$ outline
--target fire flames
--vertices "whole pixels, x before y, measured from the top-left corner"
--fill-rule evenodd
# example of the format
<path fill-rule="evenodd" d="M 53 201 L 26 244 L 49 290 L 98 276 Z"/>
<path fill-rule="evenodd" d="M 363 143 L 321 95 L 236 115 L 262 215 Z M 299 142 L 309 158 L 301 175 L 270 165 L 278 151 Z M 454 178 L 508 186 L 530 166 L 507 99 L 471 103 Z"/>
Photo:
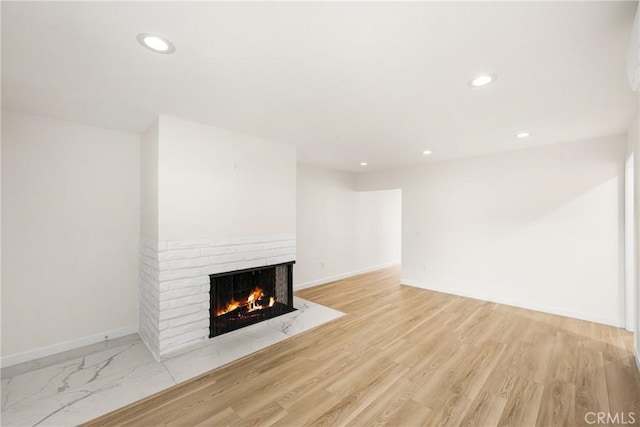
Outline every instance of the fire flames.
<path fill-rule="evenodd" d="M 268 304 L 267 306 L 262 300 L 265 295 L 263 289 L 256 287 L 251 292 L 246 299 L 241 301 L 233 300 L 227 303 L 226 307 L 217 311 L 216 316 L 219 316 L 230 312 L 242 307 L 247 307 L 247 312 L 250 312 L 262 309 L 268 307 L 272 307 L 275 303 L 275 298 L 270 296 Z"/>

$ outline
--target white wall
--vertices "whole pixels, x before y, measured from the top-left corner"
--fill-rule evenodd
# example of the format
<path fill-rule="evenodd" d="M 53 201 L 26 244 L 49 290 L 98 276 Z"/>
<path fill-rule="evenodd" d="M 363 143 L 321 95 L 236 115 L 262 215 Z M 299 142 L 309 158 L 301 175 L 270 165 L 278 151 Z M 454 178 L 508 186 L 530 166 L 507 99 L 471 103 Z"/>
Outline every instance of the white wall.
<path fill-rule="evenodd" d="M 159 165 L 159 120 L 155 120 L 140 137 L 140 236 L 143 238 L 153 239 L 157 240 L 158 236 L 158 202 L 159 188 L 158 183 L 159 173 L 158 169 Z"/>
<path fill-rule="evenodd" d="M 139 225 L 139 137 L 135 135 L 3 111 L 2 136 L 2 356 L 8 356 L 116 330 L 134 332 L 137 321 L 137 284 Z"/>
<path fill-rule="evenodd" d="M 218 237 L 248 236 L 283 233 L 296 233 L 296 148 L 292 145 L 275 143 L 161 114 L 160 118 L 159 179 L 159 240 L 179 240 Z"/>
<path fill-rule="evenodd" d="M 365 174 L 358 177 L 358 189 L 402 188 L 402 282 L 417 286 L 618 325 L 624 320 L 623 243 L 623 169 L 626 149 L 624 136 L 619 136 L 518 151 L 401 170 Z"/>
<path fill-rule="evenodd" d="M 297 261 L 294 271 L 294 281 L 296 288 L 322 283 L 400 261 L 400 202 L 401 196 L 399 190 L 364 192 L 355 191 L 355 174 L 337 171 L 313 166 L 298 164 L 297 204 Z"/>
<path fill-rule="evenodd" d="M 390 190 L 355 192 L 356 203 L 355 220 L 356 239 L 355 256 L 355 270 L 369 269 L 377 267 L 400 263 L 401 259 L 401 190 L 397 189 Z"/>
<path fill-rule="evenodd" d="M 636 350 L 640 347 L 640 336 L 639 332 L 640 326 L 640 316 L 638 316 L 638 309 L 640 309 L 640 251 L 639 249 L 640 237 L 640 166 L 638 163 L 640 152 L 640 113 L 638 113 L 628 129 L 627 136 L 627 154 L 634 152 L 634 172 L 635 176 L 634 195 L 635 217 L 635 224 L 636 274 L 636 318 L 639 323 L 635 328 L 634 333 L 634 346 Z"/>

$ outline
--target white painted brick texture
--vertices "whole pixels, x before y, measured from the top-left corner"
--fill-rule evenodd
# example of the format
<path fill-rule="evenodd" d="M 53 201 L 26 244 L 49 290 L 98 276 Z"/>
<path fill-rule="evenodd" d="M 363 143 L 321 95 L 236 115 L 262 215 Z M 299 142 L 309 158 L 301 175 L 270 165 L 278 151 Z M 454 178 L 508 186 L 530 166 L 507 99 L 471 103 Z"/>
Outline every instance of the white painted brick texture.
<path fill-rule="evenodd" d="M 295 260 L 296 250 L 296 235 L 286 234 L 277 235 L 168 241 L 141 240 L 140 249 L 139 305 L 140 311 L 139 329 L 141 337 L 157 358 L 183 347 L 197 343 L 208 338 L 209 330 L 209 298 L 210 274 L 214 274 L 286 262 Z"/>

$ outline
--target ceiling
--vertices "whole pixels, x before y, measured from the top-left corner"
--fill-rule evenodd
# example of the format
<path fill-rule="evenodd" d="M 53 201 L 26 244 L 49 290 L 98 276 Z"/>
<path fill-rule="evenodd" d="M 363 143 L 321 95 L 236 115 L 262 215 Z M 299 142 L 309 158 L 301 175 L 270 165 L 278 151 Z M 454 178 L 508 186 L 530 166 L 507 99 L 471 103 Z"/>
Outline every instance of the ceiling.
<path fill-rule="evenodd" d="M 624 133 L 638 108 L 638 96 L 628 88 L 625 71 L 625 51 L 637 2 L 519 2 L 337 3 L 71 2 L 2 2 L 2 107 L 113 129 L 142 132 L 160 112 L 297 146 L 300 162 L 356 172 L 380 169 Z M 176 53 L 164 56 L 143 48 L 135 38 L 142 31 L 166 37 L 176 45 Z M 479 73 L 495 73 L 498 81 L 481 89 L 470 88 L 468 82 Z M 513 135 L 527 129 L 532 136 L 521 141 Z M 429 158 L 421 154 L 426 148 L 434 152 Z"/>

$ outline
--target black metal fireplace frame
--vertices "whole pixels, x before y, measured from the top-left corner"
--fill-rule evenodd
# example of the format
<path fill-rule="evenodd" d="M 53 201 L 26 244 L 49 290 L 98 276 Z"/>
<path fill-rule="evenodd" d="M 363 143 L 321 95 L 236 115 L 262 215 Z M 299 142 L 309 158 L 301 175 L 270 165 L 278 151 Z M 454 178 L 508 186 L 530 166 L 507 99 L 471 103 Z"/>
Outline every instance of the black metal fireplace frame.
<path fill-rule="evenodd" d="M 287 268 L 287 305 L 292 309 L 289 311 L 294 311 L 293 302 L 293 265 L 296 261 L 291 261 L 283 263 L 275 264 L 225 272 L 213 274 L 209 274 L 210 280 L 210 323 L 212 322 L 214 317 L 212 314 L 214 302 L 214 296 L 213 281 L 218 278 L 235 275 L 237 275 L 259 271 L 270 269 L 275 269 L 283 266 Z M 209 338 L 220 335 L 222 334 L 213 334 L 213 326 L 211 326 Z"/>

